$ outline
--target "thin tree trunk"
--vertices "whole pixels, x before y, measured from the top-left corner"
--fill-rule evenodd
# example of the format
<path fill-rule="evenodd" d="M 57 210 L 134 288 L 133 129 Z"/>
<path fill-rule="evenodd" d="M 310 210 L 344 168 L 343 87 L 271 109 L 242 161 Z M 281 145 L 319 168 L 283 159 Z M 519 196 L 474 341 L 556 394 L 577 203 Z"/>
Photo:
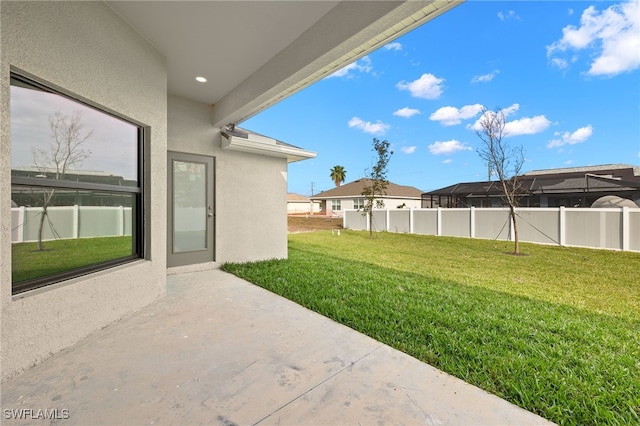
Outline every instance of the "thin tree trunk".
<path fill-rule="evenodd" d="M 38 251 L 42 251 L 43 249 L 43 245 L 42 241 L 44 224 L 45 218 L 47 215 L 47 206 L 45 205 L 42 212 L 40 220 L 38 235 Z"/>
<path fill-rule="evenodd" d="M 517 255 L 519 254 L 519 239 L 517 222 L 516 217 L 515 210 L 514 206 L 510 205 L 510 213 L 513 224 L 514 240 L 514 254 Z"/>

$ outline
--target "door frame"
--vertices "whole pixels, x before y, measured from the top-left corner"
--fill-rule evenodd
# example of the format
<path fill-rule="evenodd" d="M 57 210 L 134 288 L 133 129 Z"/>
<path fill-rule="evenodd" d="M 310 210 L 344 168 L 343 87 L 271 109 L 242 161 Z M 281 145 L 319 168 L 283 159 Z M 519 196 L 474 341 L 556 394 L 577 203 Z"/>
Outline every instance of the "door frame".
<path fill-rule="evenodd" d="M 183 266 L 216 261 L 216 256 L 215 238 L 216 232 L 215 174 L 215 157 L 211 156 L 179 152 L 175 151 L 167 151 L 167 158 L 167 267 Z M 206 165 L 206 203 L 208 208 L 206 222 L 206 249 L 202 250 L 179 252 L 174 252 L 174 208 L 173 204 L 174 182 L 174 161 L 192 162 Z"/>

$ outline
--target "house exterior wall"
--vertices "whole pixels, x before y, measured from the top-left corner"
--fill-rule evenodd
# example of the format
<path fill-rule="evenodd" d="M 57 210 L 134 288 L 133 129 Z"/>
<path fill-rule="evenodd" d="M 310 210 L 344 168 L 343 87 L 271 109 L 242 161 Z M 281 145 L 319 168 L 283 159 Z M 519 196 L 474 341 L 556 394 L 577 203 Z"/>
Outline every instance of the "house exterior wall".
<path fill-rule="evenodd" d="M 331 198 L 325 200 L 321 200 L 321 214 L 331 215 L 334 214 L 342 216 L 344 211 L 356 209 L 354 200 L 359 199 L 364 199 L 364 197 L 360 196 L 359 197 Z M 385 205 L 384 209 L 392 209 L 397 208 L 404 203 L 406 208 L 421 208 L 421 199 L 399 198 L 384 198 L 383 200 Z M 335 200 L 340 200 L 340 210 L 332 210 L 332 202 Z"/>
<path fill-rule="evenodd" d="M 320 204 L 317 202 L 292 201 L 291 201 L 287 201 L 287 214 L 297 214 L 312 213 L 316 213 L 320 212 Z"/>
<path fill-rule="evenodd" d="M 166 278 L 166 105 L 166 60 L 109 8 L 102 2 L 0 2 L 0 244 L 0 283 L 1 375 L 3 381 L 109 324 L 153 302 L 164 294 Z M 137 261 L 14 296 L 11 289 L 11 205 L 10 72 L 11 66 L 129 118 L 150 128 L 150 141 L 145 148 L 147 235 L 146 260 Z"/>
<path fill-rule="evenodd" d="M 216 219 L 215 229 L 216 263 L 237 262 L 287 257 L 287 159 L 239 152 L 221 148 L 220 130 L 212 125 L 212 106 L 171 95 L 168 98 L 168 150 L 215 157 L 215 187 L 214 191 Z"/>

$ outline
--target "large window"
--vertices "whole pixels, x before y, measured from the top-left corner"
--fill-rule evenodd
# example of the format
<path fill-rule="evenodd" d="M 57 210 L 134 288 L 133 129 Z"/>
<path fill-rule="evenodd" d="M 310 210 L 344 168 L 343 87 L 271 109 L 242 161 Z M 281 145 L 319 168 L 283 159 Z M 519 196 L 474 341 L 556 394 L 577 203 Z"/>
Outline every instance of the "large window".
<path fill-rule="evenodd" d="M 355 198 L 357 199 L 353 199 L 354 209 L 360 210 L 364 209 L 365 205 L 364 199 L 362 198 Z"/>
<path fill-rule="evenodd" d="M 12 289 L 16 294 L 143 257 L 142 153 L 144 129 L 114 114 L 82 102 L 28 78 L 11 73 L 11 162 L 12 206 L 11 211 L 12 233 Z"/>

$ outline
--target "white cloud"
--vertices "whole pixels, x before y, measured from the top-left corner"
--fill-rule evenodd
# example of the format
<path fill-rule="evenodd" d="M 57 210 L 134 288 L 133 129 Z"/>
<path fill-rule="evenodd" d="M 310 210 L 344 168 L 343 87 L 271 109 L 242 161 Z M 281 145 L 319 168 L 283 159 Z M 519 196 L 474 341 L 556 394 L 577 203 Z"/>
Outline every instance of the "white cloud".
<path fill-rule="evenodd" d="M 371 59 L 367 56 L 365 56 L 359 60 L 348 65 L 333 73 L 325 78 L 340 77 L 349 77 L 353 75 L 352 71 L 357 72 L 369 73 L 373 69 L 371 63 Z"/>
<path fill-rule="evenodd" d="M 369 133 L 375 135 L 385 135 L 386 131 L 390 129 L 390 125 L 377 121 L 376 123 L 366 122 L 361 119 L 357 117 L 353 117 L 348 123 L 350 128 L 355 128 L 361 130 L 366 133 Z"/>
<path fill-rule="evenodd" d="M 551 123 L 543 114 L 529 118 L 524 118 L 505 123 L 505 130 L 506 136 L 513 136 L 535 134 L 539 133 L 547 129 Z"/>
<path fill-rule="evenodd" d="M 461 142 L 456 140 L 451 140 L 449 141 L 438 141 L 428 146 L 430 152 L 435 155 L 449 155 L 461 151 L 472 150 L 472 148 Z"/>
<path fill-rule="evenodd" d="M 487 74 L 475 76 L 472 78 L 471 83 L 488 82 L 489 82 L 501 71 L 497 70 L 495 70 L 492 72 Z"/>
<path fill-rule="evenodd" d="M 504 131 L 505 137 L 515 136 L 529 134 L 537 134 L 547 129 L 551 125 L 551 121 L 547 119 L 544 115 L 539 115 L 530 118 L 528 117 L 517 119 L 510 121 L 506 121 Z M 480 123 L 486 114 L 495 114 L 495 111 L 488 110 L 472 125 L 467 127 L 472 130 L 477 131 L 482 129 Z M 505 119 L 519 110 L 519 105 L 517 103 L 501 110 L 505 117 Z"/>
<path fill-rule="evenodd" d="M 585 141 L 593 134 L 593 129 L 591 125 L 587 125 L 578 129 L 572 133 L 567 131 L 563 133 L 555 132 L 554 136 L 560 136 L 560 138 L 551 140 L 547 145 L 547 148 L 554 148 L 561 147 L 565 145 L 574 145 Z"/>
<path fill-rule="evenodd" d="M 415 146 L 404 146 L 400 148 L 401 152 L 405 153 L 406 154 L 412 154 L 416 151 L 417 147 Z"/>
<path fill-rule="evenodd" d="M 617 74 L 640 68 L 640 2 L 632 0 L 627 2 L 613 5 L 600 13 L 593 5 L 583 11 L 580 21 L 580 28 L 570 24 L 562 29 L 563 37 L 547 47 L 547 55 L 555 66 L 564 62 L 553 62 L 554 56 L 568 50 L 578 50 L 588 49 L 590 56 L 594 58 L 587 73 L 591 75 L 613 76 Z"/>
<path fill-rule="evenodd" d="M 497 17 L 502 21 L 506 21 L 504 20 L 511 19 L 520 20 L 521 18 L 517 15 L 515 11 L 511 10 L 509 10 L 509 11 L 505 13 L 501 12 L 498 12 Z"/>
<path fill-rule="evenodd" d="M 574 163 L 574 161 L 572 160 L 568 160 L 564 162 L 565 163 L 563 164 L 568 166 Z"/>
<path fill-rule="evenodd" d="M 482 111 L 483 106 L 479 104 L 475 104 L 471 105 L 466 105 L 459 109 L 455 107 L 449 106 L 440 108 L 430 115 L 429 119 L 433 121 L 439 121 L 442 125 L 449 126 L 460 124 L 462 120 L 472 118 Z"/>
<path fill-rule="evenodd" d="M 518 111 L 519 109 L 519 104 L 516 103 L 512 105 L 501 110 L 502 112 L 505 116 L 506 117 Z"/>
<path fill-rule="evenodd" d="M 402 49 L 402 44 L 398 42 L 393 42 L 385 45 L 384 48 L 387 50 L 401 51 Z"/>
<path fill-rule="evenodd" d="M 401 81 L 395 86 L 401 90 L 409 90 L 412 96 L 425 99 L 436 99 L 443 93 L 442 84 L 445 80 L 437 77 L 432 74 L 425 73 L 418 79 L 412 82 Z"/>
<path fill-rule="evenodd" d="M 451 159 L 446 159 L 441 162 L 444 164 L 449 164 L 453 162 L 453 160 Z"/>
<path fill-rule="evenodd" d="M 393 115 L 402 117 L 407 118 L 409 118 L 417 114 L 421 114 L 420 110 L 406 107 L 394 111 Z"/>
<path fill-rule="evenodd" d="M 552 58 L 551 61 L 552 65 L 556 66 L 559 69 L 563 70 L 568 68 L 569 67 L 569 63 L 564 59 L 558 58 Z"/>

